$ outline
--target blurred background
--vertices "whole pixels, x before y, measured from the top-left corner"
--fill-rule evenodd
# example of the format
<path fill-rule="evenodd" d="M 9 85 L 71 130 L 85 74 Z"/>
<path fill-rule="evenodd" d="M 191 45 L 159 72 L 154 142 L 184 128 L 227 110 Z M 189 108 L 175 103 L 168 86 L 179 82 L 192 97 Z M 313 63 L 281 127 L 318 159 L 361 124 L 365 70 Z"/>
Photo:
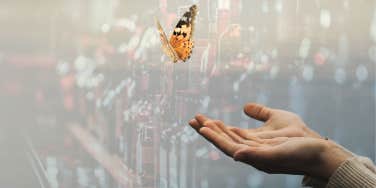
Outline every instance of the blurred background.
<path fill-rule="evenodd" d="M 111 0 L 35 0 L 31 1 L 13 0 L 1 2 L 0 11 L 0 116 L 0 183 L 1 187 L 84 188 L 141 187 L 181 188 L 200 187 L 204 188 L 219 187 L 300 187 L 301 176 L 279 175 L 268 175 L 253 168 L 233 161 L 225 156 L 193 131 L 186 123 L 198 112 L 242 128 L 256 127 L 260 124 L 243 115 L 242 108 L 245 103 L 252 101 L 298 113 L 311 128 L 343 145 L 355 153 L 369 157 L 375 161 L 375 109 L 376 89 L 375 74 L 376 52 L 376 0 L 314 0 L 310 1 L 254 0 Z M 159 38 L 154 22 L 154 16 L 159 18 L 169 36 L 179 17 L 193 4 L 197 4 L 200 11 L 196 21 L 195 42 L 192 58 L 184 63 L 173 64 L 163 55 Z"/>

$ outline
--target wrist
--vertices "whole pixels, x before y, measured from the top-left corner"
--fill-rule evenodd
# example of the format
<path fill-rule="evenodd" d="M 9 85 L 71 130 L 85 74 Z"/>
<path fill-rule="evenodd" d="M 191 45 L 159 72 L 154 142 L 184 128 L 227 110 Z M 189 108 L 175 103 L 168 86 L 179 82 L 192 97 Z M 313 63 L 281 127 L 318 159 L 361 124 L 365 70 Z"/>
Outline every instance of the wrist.
<path fill-rule="evenodd" d="M 319 169 L 317 170 L 318 174 L 317 176 L 324 179 L 329 179 L 331 176 L 337 169 L 341 164 L 352 157 L 354 156 L 349 152 L 345 150 L 339 145 L 332 141 L 328 140 L 323 140 L 323 149 L 320 155 L 319 156 L 320 166 L 319 164 Z"/>

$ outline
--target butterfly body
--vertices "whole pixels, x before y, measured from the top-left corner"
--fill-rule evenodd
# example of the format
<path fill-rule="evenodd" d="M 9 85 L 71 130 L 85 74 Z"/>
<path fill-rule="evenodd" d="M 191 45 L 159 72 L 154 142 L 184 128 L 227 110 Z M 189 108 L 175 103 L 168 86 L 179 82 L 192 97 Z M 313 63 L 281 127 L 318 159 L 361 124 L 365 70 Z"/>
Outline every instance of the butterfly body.
<path fill-rule="evenodd" d="M 190 58 L 194 44 L 193 38 L 194 25 L 194 21 L 197 14 L 197 7 L 198 6 L 194 5 L 190 7 L 189 11 L 185 12 L 175 27 L 173 32 L 168 40 L 166 35 L 161 26 L 158 20 L 156 20 L 156 24 L 161 38 L 162 48 L 165 54 L 175 63 L 179 61 L 185 61 Z"/>

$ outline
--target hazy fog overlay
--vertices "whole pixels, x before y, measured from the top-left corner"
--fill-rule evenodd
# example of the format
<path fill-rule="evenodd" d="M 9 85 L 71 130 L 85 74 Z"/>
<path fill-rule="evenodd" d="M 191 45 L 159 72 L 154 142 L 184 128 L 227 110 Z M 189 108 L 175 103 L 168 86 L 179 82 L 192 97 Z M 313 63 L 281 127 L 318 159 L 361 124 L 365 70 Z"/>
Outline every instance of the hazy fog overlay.
<path fill-rule="evenodd" d="M 228 158 L 189 127 L 187 122 L 197 113 L 202 113 L 226 123 L 244 128 L 253 128 L 261 124 L 243 115 L 242 108 L 246 102 L 257 102 L 276 108 L 286 109 L 299 114 L 311 128 L 343 145 L 355 153 L 375 159 L 375 110 L 376 88 L 375 75 L 376 53 L 376 0 L 314 0 L 310 1 L 292 0 L 110 0 L 5 0 L 0 3 L 0 146 L 0 187 L 83 188 L 153 187 L 174 188 L 250 187 L 256 188 L 284 187 L 289 188 L 300 187 L 301 176 L 279 175 L 269 175 Z M 180 16 L 193 4 L 197 4 L 199 13 L 196 19 L 193 54 L 187 62 L 174 64 L 163 54 L 159 37 L 153 18 L 158 18 L 169 37 Z"/>

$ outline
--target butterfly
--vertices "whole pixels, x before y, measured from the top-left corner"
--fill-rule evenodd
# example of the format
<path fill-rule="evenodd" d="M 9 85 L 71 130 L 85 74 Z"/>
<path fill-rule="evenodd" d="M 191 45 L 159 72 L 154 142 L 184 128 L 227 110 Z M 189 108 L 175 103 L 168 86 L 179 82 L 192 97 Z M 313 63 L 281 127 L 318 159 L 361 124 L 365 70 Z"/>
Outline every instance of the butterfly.
<path fill-rule="evenodd" d="M 170 37 L 170 40 L 168 40 L 166 34 L 157 19 L 155 19 L 162 45 L 162 49 L 167 56 L 175 63 L 179 61 L 185 61 L 190 58 L 194 44 L 192 37 L 193 37 L 194 27 L 194 21 L 197 14 L 197 5 L 192 5 L 187 12 L 185 12 L 175 27 L 173 32 Z"/>

